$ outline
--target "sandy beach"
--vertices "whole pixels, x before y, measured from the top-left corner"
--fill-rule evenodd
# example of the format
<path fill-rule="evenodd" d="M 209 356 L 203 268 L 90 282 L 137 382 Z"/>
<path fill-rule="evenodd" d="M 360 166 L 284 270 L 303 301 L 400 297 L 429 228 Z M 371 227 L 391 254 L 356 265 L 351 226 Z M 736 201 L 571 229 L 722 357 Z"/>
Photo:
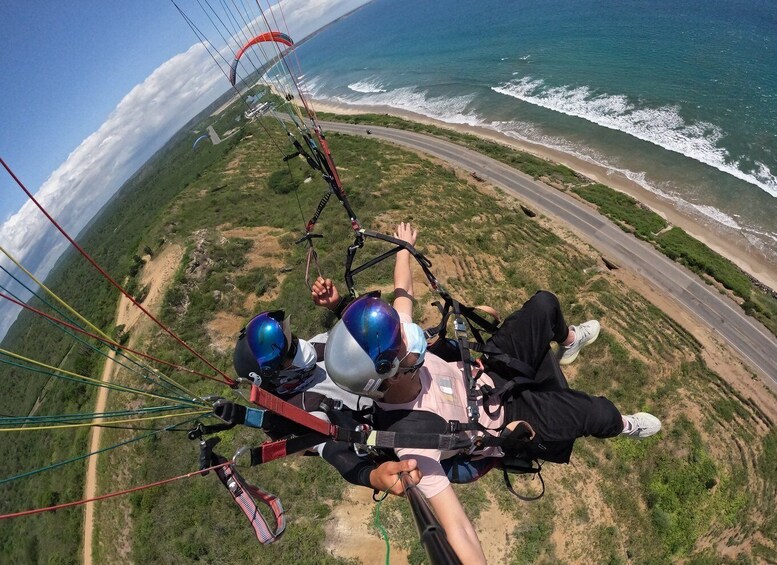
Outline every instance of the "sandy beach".
<path fill-rule="evenodd" d="M 679 227 L 737 265 L 746 272 L 769 288 L 777 290 L 777 266 L 761 252 L 750 244 L 745 237 L 731 230 L 713 229 L 699 223 L 696 219 L 677 210 L 672 203 L 660 197 L 618 172 L 583 160 L 558 150 L 513 138 L 487 128 L 442 122 L 420 114 L 384 106 L 363 107 L 337 104 L 325 101 L 315 100 L 315 108 L 320 111 L 342 114 L 385 114 L 478 136 L 504 144 L 554 162 L 560 163 L 593 180 L 629 195 L 659 214 L 672 224 Z"/>

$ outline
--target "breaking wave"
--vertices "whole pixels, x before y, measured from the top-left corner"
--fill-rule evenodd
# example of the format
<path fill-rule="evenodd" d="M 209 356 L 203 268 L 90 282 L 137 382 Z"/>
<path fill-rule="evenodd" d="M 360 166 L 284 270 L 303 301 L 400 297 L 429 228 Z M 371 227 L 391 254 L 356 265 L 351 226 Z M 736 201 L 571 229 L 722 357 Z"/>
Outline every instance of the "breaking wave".
<path fill-rule="evenodd" d="M 491 88 L 495 92 L 518 99 L 524 102 L 585 120 L 610 129 L 619 131 L 708 165 L 758 187 L 777 198 L 777 178 L 767 166 L 759 162 L 754 162 L 754 171 L 745 171 L 726 149 L 717 144 L 726 134 L 715 124 L 700 121 L 688 123 L 680 115 L 678 106 L 666 106 L 655 108 L 639 107 L 623 95 L 597 94 L 587 87 L 548 87 L 543 80 L 524 77 Z"/>

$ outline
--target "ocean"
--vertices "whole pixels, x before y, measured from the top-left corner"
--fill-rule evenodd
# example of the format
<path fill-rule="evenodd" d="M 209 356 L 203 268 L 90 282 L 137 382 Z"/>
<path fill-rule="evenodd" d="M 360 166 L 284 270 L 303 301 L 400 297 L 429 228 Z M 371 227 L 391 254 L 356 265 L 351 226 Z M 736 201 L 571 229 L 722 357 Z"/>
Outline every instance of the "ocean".
<path fill-rule="evenodd" d="M 451 123 L 478 126 L 560 150 L 622 174 L 671 204 L 675 209 L 724 237 L 740 237 L 777 263 L 777 3 L 771 0 L 670 0 L 634 1 L 546 0 L 449 0 L 445 2 L 376 0 L 312 37 L 298 48 L 306 89 L 314 99 L 348 105 L 393 107 Z"/>

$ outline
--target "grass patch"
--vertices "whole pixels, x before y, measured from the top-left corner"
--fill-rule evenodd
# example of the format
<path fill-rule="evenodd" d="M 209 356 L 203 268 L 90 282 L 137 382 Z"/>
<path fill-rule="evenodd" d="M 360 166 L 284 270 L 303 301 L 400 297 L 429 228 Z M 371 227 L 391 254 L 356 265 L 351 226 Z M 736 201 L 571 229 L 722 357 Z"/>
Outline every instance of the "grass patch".
<path fill-rule="evenodd" d="M 745 301 L 742 305 L 746 313 L 756 318 L 777 336 L 777 294 L 753 283 L 747 274 L 732 263 L 685 233 L 679 228 L 673 228 L 665 234 L 658 235 L 667 225 L 664 219 L 630 197 L 603 185 L 595 183 L 564 166 L 514 149 L 502 144 L 445 128 L 413 122 L 392 116 L 372 114 L 350 115 L 322 114 L 322 119 L 358 124 L 383 126 L 433 135 L 462 145 L 507 164 L 538 180 L 543 180 L 558 188 L 571 190 L 583 198 L 597 205 L 600 211 L 626 231 L 655 244 L 664 254 L 697 272 L 711 277 Z"/>

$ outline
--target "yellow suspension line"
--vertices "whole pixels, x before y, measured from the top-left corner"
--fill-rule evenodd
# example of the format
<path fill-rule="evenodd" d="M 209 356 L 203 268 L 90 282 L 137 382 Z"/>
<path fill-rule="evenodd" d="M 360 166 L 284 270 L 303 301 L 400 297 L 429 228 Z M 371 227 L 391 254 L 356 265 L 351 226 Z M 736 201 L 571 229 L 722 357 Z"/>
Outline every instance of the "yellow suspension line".
<path fill-rule="evenodd" d="M 112 420 L 100 421 L 102 418 L 96 418 L 94 422 L 75 424 L 65 424 L 46 426 L 25 427 L 11 428 L 0 428 L 0 432 L 21 431 L 48 430 L 68 428 L 100 426 L 121 423 L 139 422 L 151 420 L 182 416 L 201 415 L 208 414 L 212 412 L 211 410 L 202 410 L 183 413 L 169 414 L 140 418 L 120 420 Z"/>
<path fill-rule="evenodd" d="M 129 388 L 122 385 L 103 381 L 61 369 L 23 356 L 4 349 L 0 347 L 0 353 L 19 360 L 50 370 L 56 373 L 61 373 L 75 378 L 78 380 L 92 384 L 96 384 L 111 389 L 150 397 L 164 400 L 169 402 L 170 399 L 160 395 L 152 393 Z M 194 401 L 181 400 L 179 402 L 197 405 Z"/>
<path fill-rule="evenodd" d="M 0 244 L 0 251 L 42 289 L 59 303 L 63 307 L 103 338 L 113 342 L 113 339 L 79 313 L 50 289 L 41 282 L 4 248 Z M 179 388 L 192 398 L 196 396 L 195 394 L 180 384 L 166 376 L 158 370 L 152 371 L 163 379 L 167 383 Z M 125 352 L 125 354 L 139 364 L 144 366 L 143 361 Z"/>

